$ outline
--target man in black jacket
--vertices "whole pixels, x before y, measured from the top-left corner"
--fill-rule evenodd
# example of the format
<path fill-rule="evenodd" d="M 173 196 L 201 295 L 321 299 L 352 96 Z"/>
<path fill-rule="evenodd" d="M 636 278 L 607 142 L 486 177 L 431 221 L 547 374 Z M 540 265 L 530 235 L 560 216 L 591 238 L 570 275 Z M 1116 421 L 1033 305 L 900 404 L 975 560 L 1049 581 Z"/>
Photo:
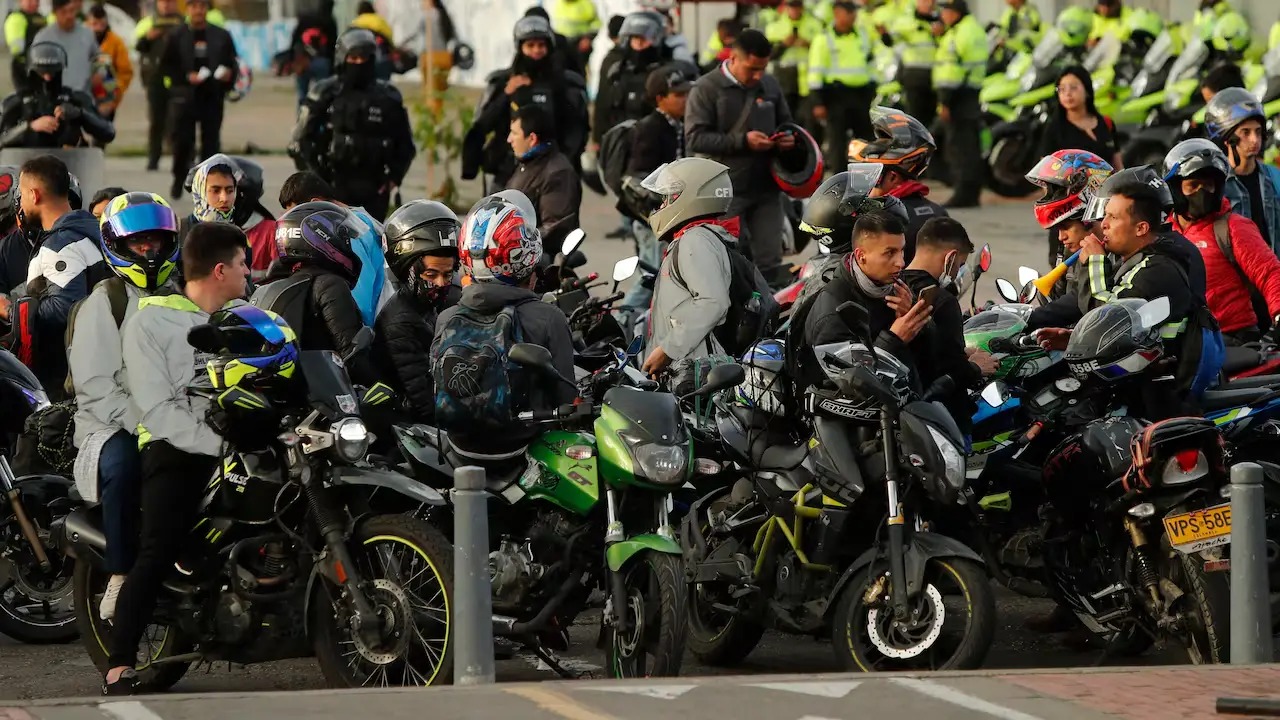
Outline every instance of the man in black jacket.
<path fill-rule="evenodd" d="M 154 13 L 141 19 L 135 31 L 136 39 L 135 47 L 140 57 L 140 77 L 145 88 L 148 108 L 148 150 L 147 171 L 157 170 L 165 139 L 170 126 L 170 99 L 163 66 L 172 34 L 177 29 L 185 24 L 185 17 L 179 12 L 176 0 L 156 0 Z"/>
<path fill-rule="evenodd" d="M 520 191 L 531 200 L 535 209 L 545 251 L 555 254 L 569 231 L 578 228 L 582 192 L 578 178 L 569 159 L 560 151 L 555 142 L 555 129 L 550 115 L 539 106 L 527 106 L 515 112 L 507 139 L 517 159 L 516 171 L 508 183 L 508 189 Z"/>
<path fill-rule="evenodd" d="M 932 323 L 910 344 L 921 386 L 926 388 L 943 376 L 950 376 L 956 387 L 955 391 L 942 399 L 963 432 L 969 434 L 974 404 L 969 398 L 969 391 L 981 388 L 984 376 L 994 375 L 998 363 L 989 353 L 979 350 L 969 351 L 965 346 L 962 311 L 957 293 L 956 276 L 974 249 L 966 230 L 958 221 L 946 216 L 927 221 L 918 232 L 915 257 L 901 276 L 916 298 L 932 298 Z"/>
<path fill-rule="evenodd" d="M 583 56 L 579 53 L 575 44 L 562 34 L 552 30 L 553 42 L 552 53 L 561 60 L 565 69 L 586 76 L 586 68 L 583 63 Z M 546 9 L 540 6 L 532 6 L 526 10 L 524 17 L 538 17 L 550 23 L 550 17 Z"/>
<path fill-rule="evenodd" d="M 289 49 L 285 51 L 290 63 L 296 63 L 296 81 L 298 109 L 301 110 L 312 84 L 328 78 L 333 71 L 334 49 L 338 34 L 334 13 L 334 0 L 322 0 L 313 12 L 300 13 L 291 38 Z"/>
<path fill-rule="evenodd" d="M 770 284 L 779 286 L 792 280 L 790 272 L 783 264 L 783 240 L 785 217 L 780 190 L 772 177 L 770 163 L 774 149 L 792 149 L 795 137 L 787 133 L 775 142 L 771 137 L 783 123 L 792 122 L 792 116 L 777 81 L 765 72 L 773 51 L 772 43 L 758 30 L 746 30 L 739 36 L 728 61 L 700 78 L 690 92 L 685 119 L 686 153 L 706 156 L 729 167 L 734 194 L 728 215 L 741 217 L 743 230 L 752 259 Z"/>
<path fill-rule="evenodd" d="M 196 125 L 200 128 L 200 160 L 220 152 L 220 137 L 226 94 L 236 80 L 238 64 L 235 44 L 229 32 L 208 22 L 209 0 L 194 0 L 188 3 L 188 25 L 172 30 L 162 68 L 169 82 L 174 134 L 173 180 L 170 199 L 178 199 L 183 193 L 183 184 L 190 169 L 196 160 Z"/>
<path fill-rule="evenodd" d="M 88 93 L 64 86 L 62 77 L 67 65 L 67 54 L 61 46 L 47 42 L 37 42 L 28 49 L 26 60 L 30 76 L 25 88 L 5 98 L 0 123 L 0 147 L 47 148 L 77 147 L 85 144 L 85 133 L 102 145 L 111 142 L 115 136 L 115 129 L 111 122 L 100 115 L 92 98 Z"/>
<path fill-rule="evenodd" d="M 910 291 L 900 278 L 905 266 L 903 255 L 905 240 L 903 223 L 897 217 L 877 211 L 860 216 L 853 228 L 853 251 L 845 256 L 831 279 L 816 296 L 802 318 L 793 318 L 793 327 L 803 327 L 799 359 L 801 387 L 822 386 L 827 382 L 813 349 L 829 343 L 862 342 L 895 356 L 910 368 L 914 365 L 909 345 L 918 335 L 930 318 L 930 307 L 922 300 L 913 301 Z M 851 327 L 838 312 L 839 307 L 850 300 L 866 311 L 867 327 Z"/>

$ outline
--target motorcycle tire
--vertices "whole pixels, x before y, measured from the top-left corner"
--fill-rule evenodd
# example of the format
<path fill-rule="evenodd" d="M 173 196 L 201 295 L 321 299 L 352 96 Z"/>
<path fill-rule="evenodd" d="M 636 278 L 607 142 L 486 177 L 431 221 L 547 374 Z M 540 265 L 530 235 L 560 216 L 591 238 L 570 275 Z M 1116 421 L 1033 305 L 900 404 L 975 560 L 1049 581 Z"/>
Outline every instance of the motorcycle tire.
<path fill-rule="evenodd" d="M 1034 191 L 1035 187 L 1024 179 L 1025 171 L 1035 163 L 1028 163 L 1028 159 L 1033 150 L 1033 138 L 1025 133 L 1014 133 L 992 138 L 992 146 L 986 162 L 986 177 L 987 187 L 1003 197 L 1022 198 Z"/>
<path fill-rule="evenodd" d="M 1205 572 L 1203 561 L 1197 555 L 1191 556 L 1176 553 L 1177 557 L 1168 565 L 1165 575 L 1187 594 L 1182 597 L 1193 604 L 1195 612 L 1190 614 L 1193 645 L 1186 643 L 1189 659 L 1194 664 L 1222 664 L 1230 662 L 1230 589 L 1229 572 Z"/>
<path fill-rule="evenodd" d="M 690 651 L 703 664 L 718 667 L 732 667 L 739 664 L 748 657 L 761 640 L 765 631 L 763 623 L 759 621 L 762 608 L 758 606 L 769 596 L 768 592 L 756 592 L 737 599 L 734 604 L 737 615 L 728 615 L 723 625 L 715 625 L 710 618 L 710 613 L 714 611 L 703 585 L 691 582 L 687 584 L 689 608 L 689 628 L 688 643 Z M 772 564 L 766 557 L 766 568 L 763 577 L 773 577 Z M 714 557 L 716 553 L 712 551 L 707 557 Z M 704 526 L 704 535 L 708 529 Z"/>
<path fill-rule="evenodd" d="M 841 668 L 847 671 L 873 672 L 910 669 L 961 670 L 976 669 L 981 667 L 992 645 L 996 623 L 995 600 L 985 568 L 971 561 L 960 558 L 934 558 L 929 560 L 925 572 L 925 589 L 909 600 L 914 609 L 923 601 L 930 603 L 925 612 L 933 613 L 942 598 L 934 583 L 946 576 L 958 587 L 969 611 L 969 617 L 961 639 L 947 657 L 937 659 L 933 657 L 934 644 L 950 622 L 951 609 L 946 609 L 942 628 L 929 628 L 925 638 L 932 636 L 927 647 L 890 648 L 877 627 L 876 638 L 865 644 L 861 637 L 871 624 L 890 619 L 893 613 L 883 607 L 871 608 L 863 601 L 871 584 L 883 575 L 884 562 L 878 562 L 854 576 L 841 592 L 831 618 L 833 651 Z M 881 649 L 902 655 L 896 659 L 882 653 Z M 905 663 L 898 660 L 916 660 L 921 661 Z M 868 571 L 878 567 L 874 576 Z"/>
<path fill-rule="evenodd" d="M 62 644 L 74 641 L 79 635 L 74 610 L 64 618 L 53 621 L 41 622 L 11 606 L 6 597 L 7 591 L 0 591 L 0 634 L 26 644 L 38 645 L 47 644 Z M 69 570 L 73 572 L 74 560 L 66 556 L 54 556 L 53 548 L 46 548 L 51 554 L 50 559 L 60 570 L 54 582 L 54 586 L 47 594 L 55 600 L 63 600 L 74 591 L 73 578 L 67 576 Z M 48 597 L 33 598 L 19 591 L 19 584 L 15 583 L 13 590 L 16 597 L 48 601 Z M 15 563 L 10 565 L 8 572 L 9 579 L 14 579 L 14 574 L 26 572 Z M 38 578 L 43 574 L 36 568 L 32 568 L 27 576 L 27 585 L 31 584 L 31 578 Z M 42 588 L 32 588 L 43 595 Z"/>
<path fill-rule="evenodd" d="M 605 639 L 608 676 L 613 678 L 672 677 L 679 675 L 687 639 L 689 625 L 685 576 L 681 557 L 653 551 L 643 551 L 632 558 L 622 571 L 624 575 L 623 583 L 628 596 L 627 607 L 622 609 L 628 620 L 628 632 L 622 638 L 616 628 L 605 628 Z M 645 657 L 653 658 L 650 664 Z"/>
<path fill-rule="evenodd" d="M 95 667 L 105 676 L 110 667 L 107 649 L 111 641 L 111 622 L 101 619 L 98 613 L 99 603 L 109 577 L 86 562 L 76 561 L 73 580 L 76 618 L 82 643 Z M 153 625 L 147 629 L 160 628 L 164 631 L 158 648 L 154 648 L 146 636 L 142 642 L 148 643 L 149 659 L 137 665 L 138 681 L 135 689 L 140 693 L 162 692 L 169 689 L 180 681 L 190 667 L 190 662 L 155 663 L 156 661 L 190 652 L 191 646 L 176 628 Z"/>
<path fill-rule="evenodd" d="M 340 619 L 348 614 L 345 602 L 334 602 L 337 594 L 327 581 L 318 579 L 312 590 L 309 619 L 317 662 L 328 685 L 335 688 L 360 687 L 372 681 L 379 684 L 425 686 L 450 684 L 453 672 L 452 641 L 452 605 L 454 601 L 453 548 L 443 535 L 424 520 L 402 515 L 381 515 L 364 519 L 351 536 L 350 549 L 366 585 L 374 585 L 373 603 L 401 624 L 405 620 L 400 609 L 409 607 L 433 621 L 433 627 L 424 631 L 420 617 L 415 617 L 409 627 L 383 639 L 390 647 L 370 647 Z M 376 543 L 395 543 L 412 554 L 399 559 L 396 573 L 379 572 L 365 548 Z M 392 581 L 388 575 L 413 579 L 421 577 L 428 583 L 424 597 Z M 368 676 L 360 677 L 352 666 L 375 655 L 386 655 L 393 652 L 399 655 L 388 661 L 367 663 L 374 668 Z M 419 640 L 417 657 L 432 665 L 422 672 L 404 657 L 413 650 L 408 644 Z M 427 633 L 437 629 L 443 631 L 442 639 L 435 641 L 426 639 Z M 443 611 L 443 619 L 424 611 Z M 352 647 L 358 656 L 349 662 Z M 410 592 L 416 597 L 418 604 L 412 602 Z"/>

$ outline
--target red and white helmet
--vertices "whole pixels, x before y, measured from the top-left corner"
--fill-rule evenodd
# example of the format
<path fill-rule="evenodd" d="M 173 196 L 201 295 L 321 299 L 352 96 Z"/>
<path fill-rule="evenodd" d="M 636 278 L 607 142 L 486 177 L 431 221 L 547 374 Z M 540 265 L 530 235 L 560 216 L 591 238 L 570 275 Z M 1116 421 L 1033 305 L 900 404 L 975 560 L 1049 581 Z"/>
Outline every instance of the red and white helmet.
<path fill-rule="evenodd" d="M 1092 198 L 1094 193 L 1113 172 L 1112 166 L 1096 154 L 1084 150 L 1064 149 L 1044 157 L 1025 177 L 1030 182 L 1044 189 L 1044 193 L 1035 205 L 1036 218 L 1043 228 L 1050 229 L 1067 220 L 1082 219 L 1085 207 Z"/>
<path fill-rule="evenodd" d="M 532 274 L 542 254 L 542 244 L 539 231 L 519 205 L 502 198 L 492 196 L 479 202 L 467 217 L 463 225 L 459 251 L 460 260 L 475 280 L 482 282 L 496 281 L 509 285 L 518 285 Z"/>

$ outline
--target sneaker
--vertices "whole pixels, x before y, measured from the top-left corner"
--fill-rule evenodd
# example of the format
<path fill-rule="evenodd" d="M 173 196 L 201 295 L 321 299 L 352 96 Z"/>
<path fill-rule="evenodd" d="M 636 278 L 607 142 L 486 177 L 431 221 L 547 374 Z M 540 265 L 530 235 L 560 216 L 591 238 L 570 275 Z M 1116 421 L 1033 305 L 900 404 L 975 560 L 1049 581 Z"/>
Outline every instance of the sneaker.
<path fill-rule="evenodd" d="M 121 575 L 113 575 L 110 579 L 101 601 L 99 611 L 100 617 L 104 620 L 109 620 L 113 619 L 116 606 L 120 590 L 124 584 L 125 576 Z"/>
<path fill-rule="evenodd" d="M 107 683 L 104 678 L 102 689 L 103 696 L 124 696 L 133 695 L 137 692 L 138 675 L 135 669 L 131 668 L 127 668 L 121 674 L 117 681 L 113 683 Z"/>

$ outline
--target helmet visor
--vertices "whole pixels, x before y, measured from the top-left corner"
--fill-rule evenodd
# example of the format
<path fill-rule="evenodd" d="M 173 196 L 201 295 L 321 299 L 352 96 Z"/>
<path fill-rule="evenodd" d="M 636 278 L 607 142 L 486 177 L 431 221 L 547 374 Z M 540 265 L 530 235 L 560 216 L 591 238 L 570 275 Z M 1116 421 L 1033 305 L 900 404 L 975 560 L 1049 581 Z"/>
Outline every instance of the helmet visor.
<path fill-rule="evenodd" d="M 117 237 L 123 238 L 149 231 L 160 230 L 176 233 L 178 229 L 176 218 L 171 208 L 155 203 L 145 203 L 128 207 L 108 217 L 105 223 L 108 229 Z"/>
<path fill-rule="evenodd" d="M 1106 207 L 1110 197 L 1095 195 L 1089 198 L 1084 210 L 1081 220 L 1086 223 L 1100 222 L 1105 216 Z"/>
<path fill-rule="evenodd" d="M 673 200 L 685 191 L 685 182 L 674 174 L 665 172 L 671 163 L 666 163 L 657 168 L 641 182 L 641 186 L 645 189 L 669 199 Z"/>

